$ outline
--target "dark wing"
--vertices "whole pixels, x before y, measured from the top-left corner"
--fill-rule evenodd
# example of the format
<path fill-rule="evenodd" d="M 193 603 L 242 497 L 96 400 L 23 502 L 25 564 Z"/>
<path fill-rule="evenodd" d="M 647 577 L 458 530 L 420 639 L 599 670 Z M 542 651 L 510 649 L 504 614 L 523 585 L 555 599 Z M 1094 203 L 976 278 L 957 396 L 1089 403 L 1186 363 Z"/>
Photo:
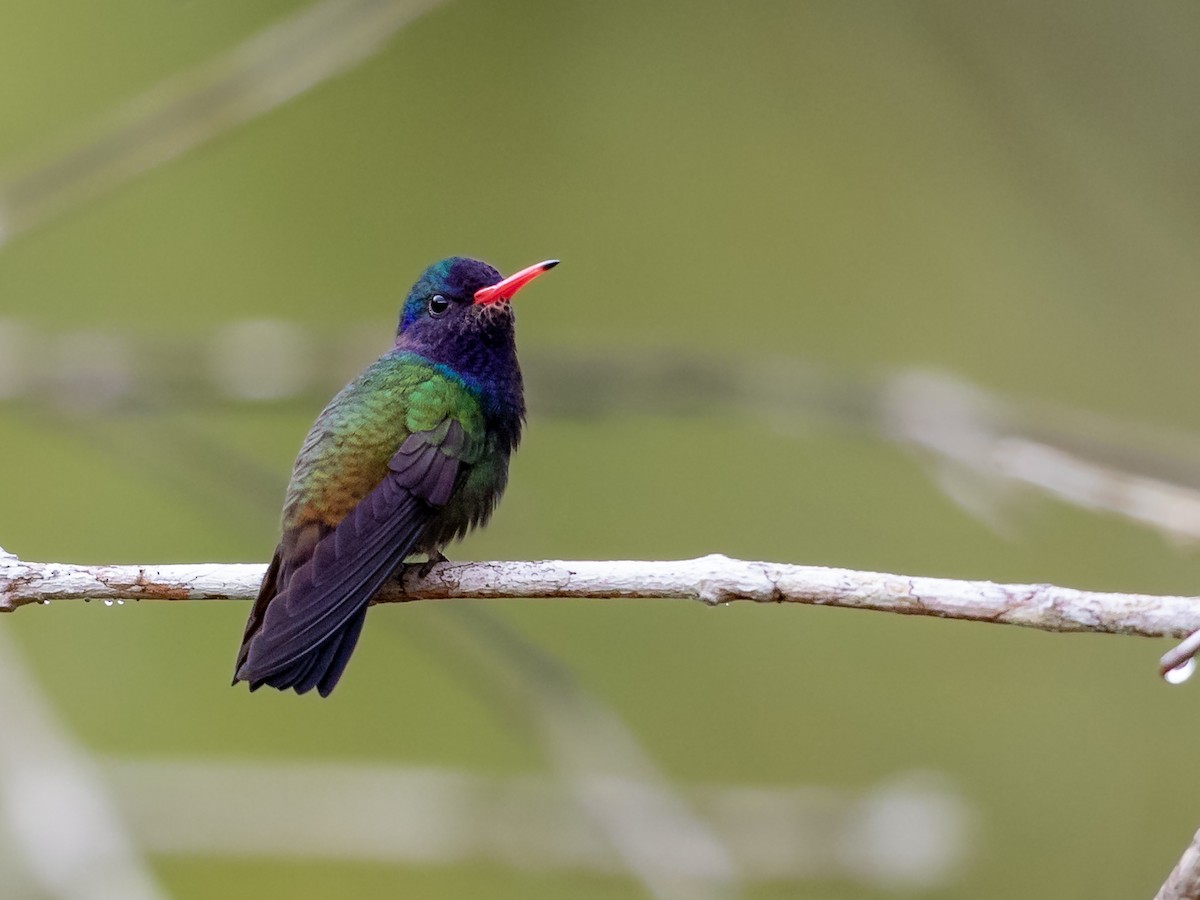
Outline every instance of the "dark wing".
<path fill-rule="evenodd" d="M 447 418 L 434 429 L 410 434 L 389 462 L 387 476 L 335 527 L 316 538 L 307 559 L 300 563 L 280 545 L 247 626 L 234 680 L 249 681 L 252 691 L 263 684 L 304 693 L 316 686 L 320 694 L 327 697 L 339 679 L 357 641 L 370 600 L 410 554 L 434 512 L 448 501 L 463 463 L 460 454 L 467 441 L 459 421 Z"/>

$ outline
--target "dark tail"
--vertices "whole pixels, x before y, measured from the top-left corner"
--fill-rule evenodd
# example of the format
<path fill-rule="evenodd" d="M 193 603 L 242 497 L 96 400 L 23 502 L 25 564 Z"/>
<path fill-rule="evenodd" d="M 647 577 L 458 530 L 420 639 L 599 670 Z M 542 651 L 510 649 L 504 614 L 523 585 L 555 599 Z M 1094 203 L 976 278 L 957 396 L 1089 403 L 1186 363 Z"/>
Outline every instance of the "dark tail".
<path fill-rule="evenodd" d="M 247 681 L 253 691 L 263 684 L 304 693 L 316 687 L 322 696 L 328 695 L 339 680 L 358 639 L 370 600 L 396 571 L 417 542 L 435 509 L 446 503 L 459 470 L 457 455 L 442 449 L 443 442 L 461 450 L 466 438 L 461 426 L 451 418 L 439 429 L 411 434 L 395 454 L 383 479 L 332 529 L 317 523 L 286 531 L 249 617 L 233 680 Z"/>
<path fill-rule="evenodd" d="M 335 631 L 321 644 L 310 650 L 283 669 L 257 681 L 250 681 L 250 690 L 254 691 L 264 684 L 281 690 L 293 689 L 299 694 L 307 693 L 316 687 L 321 697 L 327 697 L 337 684 L 345 669 L 359 638 L 368 608 L 364 607 Z"/>
<path fill-rule="evenodd" d="M 327 697 L 339 681 L 360 636 L 368 607 L 365 605 L 319 643 L 278 671 L 256 677 L 246 664 L 250 654 L 251 640 L 261 627 L 268 604 L 276 598 L 281 582 L 289 582 L 295 566 L 283 563 L 284 548 L 282 544 L 278 548 L 262 584 L 258 597 L 249 617 L 235 666 L 234 685 L 243 680 L 248 682 L 252 692 L 265 684 L 281 690 L 294 689 L 302 695 L 316 687 L 321 697 Z M 310 535 L 311 543 L 316 543 L 317 535 Z"/>

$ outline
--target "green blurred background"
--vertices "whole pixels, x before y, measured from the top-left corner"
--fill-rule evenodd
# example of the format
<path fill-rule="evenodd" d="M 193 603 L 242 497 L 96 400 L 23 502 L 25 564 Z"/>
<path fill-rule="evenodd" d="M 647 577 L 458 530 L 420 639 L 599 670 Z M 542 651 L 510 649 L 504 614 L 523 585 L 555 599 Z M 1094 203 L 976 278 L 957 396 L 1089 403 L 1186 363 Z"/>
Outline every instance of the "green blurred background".
<path fill-rule="evenodd" d="M 519 300 L 519 347 L 533 360 L 682 358 L 723 368 L 795 359 L 853 381 L 912 367 L 945 370 L 1005 395 L 1200 434 L 1195 342 L 1200 329 L 1200 8 L 1194 3 L 578 3 L 451 0 L 408 24 L 360 65 L 148 172 L 59 207 L 0 246 L 0 312 L 46 345 L 75 333 L 74 351 L 27 360 L 45 378 L 89 353 L 172 360 L 199 383 L 210 378 L 204 348 L 223 327 L 246 318 L 282 319 L 322 337 L 368 333 L 375 346 L 329 367 L 346 376 L 388 343 L 402 295 L 425 264 L 452 253 L 481 256 L 506 271 L 552 256 L 565 264 Z M 1153 675 L 1160 644 L 1133 638 L 1070 636 L 810 608 L 514 601 L 488 609 L 561 660 L 620 716 L 675 785 L 822 786 L 854 794 L 914 771 L 937 772 L 974 810 L 973 848 L 956 873 L 914 897 L 1150 897 L 1200 822 L 1194 774 L 1200 711 L 1196 685 L 1171 689 Z M 761 414 L 752 382 L 709 406 L 701 377 L 687 414 L 610 404 L 600 416 L 586 393 L 532 415 L 505 500 L 489 529 L 450 551 L 451 558 L 675 558 L 705 554 L 1108 590 L 1195 594 L 1200 577 L 1196 554 L 1136 525 L 1043 500 L 1016 506 L 1002 535 L 950 500 L 911 453 L 861 431 Z M 3 620 L 72 733 L 99 758 L 247 760 L 433 766 L 497 776 L 544 771 L 544 753 L 464 668 L 447 634 L 453 614 L 433 603 L 375 609 L 344 684 L 329 702 L 228 689 L 244 604 L 31 607 Z M 2 546 L 25 558 L 85 562 L 265 561 L 274 545 L 278 502 L 295 449 L 334 381 L 322 379 L 298 400 L 257 403 L 195 399 L 179 374 L 153 401 L 73 414 L 29 395 L 0 403 Z M 59 5 L 12 0 L 0 15 L 0 164 L 12 184 L 94 136 L 131 101 L 305 7 L 285 0 L 127 0 Z M 486 861 L 417 866 L 151 853 L 159 885 L 170 897 L 643 897 L 646 888 L 624 875 L 522 871 Z M 743 897 L 859 898 L 888 891 L 835 873 L 809 880 L 746 880 Z"/>

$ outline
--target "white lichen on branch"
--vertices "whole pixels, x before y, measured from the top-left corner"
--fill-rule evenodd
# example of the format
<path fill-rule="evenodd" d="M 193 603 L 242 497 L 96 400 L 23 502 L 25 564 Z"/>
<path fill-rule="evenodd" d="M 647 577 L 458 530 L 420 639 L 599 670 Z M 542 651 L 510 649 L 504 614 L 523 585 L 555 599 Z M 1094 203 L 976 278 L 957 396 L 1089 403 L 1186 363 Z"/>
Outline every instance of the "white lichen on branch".
<path fill-rule="evenodd" d="M 831 606 L 1015 625 L 1057 632 L 1101 632 L 1159 637 L 1182 637 L 1200 628 L 1200 598 L 1092 592 L 1047 585 L 1013 585 L 740 560 L 714 554 L 689 561 L 567 561 L 442 563 L 422 579 L 413 566 L 402 582 L 383 591 L 377 603 L 449 599 L 557 598 L 562 599 L 693 599 L 712 605 L 743 601 Z M 245 600 L 255 597 L 265 566 L 254 564 L 92 566 L 28 562 L 0 551 L 0 612 L 50 600 Z"/>

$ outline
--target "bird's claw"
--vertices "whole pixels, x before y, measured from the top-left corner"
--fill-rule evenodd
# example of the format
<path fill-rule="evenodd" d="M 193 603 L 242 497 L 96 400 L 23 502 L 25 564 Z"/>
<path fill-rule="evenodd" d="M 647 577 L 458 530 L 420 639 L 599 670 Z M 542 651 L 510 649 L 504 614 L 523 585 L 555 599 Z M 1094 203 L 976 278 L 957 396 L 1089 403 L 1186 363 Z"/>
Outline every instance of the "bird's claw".
<path fill-rule="evenodd" d="M 430 574 L 435 566 L 441 563 L 449 562 L 448 558 L 438 550 L 437 552 L 429 554 L 429 558 L 425 562 L 417 563 L 407 563 L 402 565 L 396 576 L 397 581 L 402 583 L 404 578 L 408 571 L 414 567 L 416 568 L 416 577 L 419 579 L 424 579 Z"/>
<path fill-rule="evenodd" d="M 421 564 L 418 570 L 418 577 L 422 579 L 426 578 L 431 572 L 435 566 L 441 563 L 449 562 L 446 556 L 440 551 L 435 551 L 429 555 L 427 561 Z"/>

